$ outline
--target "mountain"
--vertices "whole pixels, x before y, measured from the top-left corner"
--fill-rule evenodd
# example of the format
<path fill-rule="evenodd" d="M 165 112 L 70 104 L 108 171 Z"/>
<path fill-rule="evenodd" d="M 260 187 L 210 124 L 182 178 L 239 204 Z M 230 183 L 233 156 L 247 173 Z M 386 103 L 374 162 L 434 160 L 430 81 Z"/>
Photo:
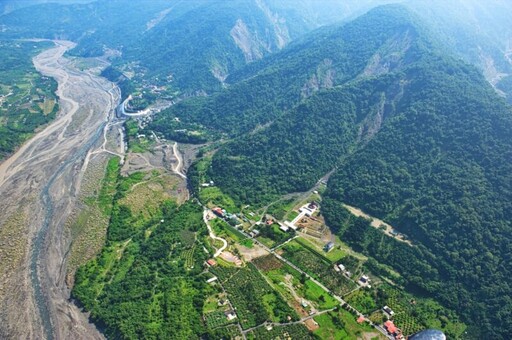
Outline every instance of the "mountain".
<path fill-rule="evenodd" d="M 83 3 L 87 3 L 95 0 L 26 0 L 22 1 L 12 0 L 3 0 L 0 4 L 0 15 L 6 14 L 14 11 L 21 8 L 26 7 L 47 3 L 59 3 L 64 4 Z"/>
<path fill-rule="evenodd" d="M 221 189 L 241 204 L 266 202 L 283 194 L 306 190 L 332 169 L 337 169 L 328 184 L 323 213 L 331 226 L 352 246 L 398 270 L 410 288 L 434 296 L 479 327 L 470 329 L 472 336 L 490 335 L 495 338 L 504 338 L 512 331 L 509 327 L 511 286 L 504 279 L 512 272 L 510 264 L 512 181 L 512 110 L 498 95 L 476 68 L 446 54 L 446 49 L 430 37 L 417 17 L 401 6 L 386 6 L 375 9 L 345 26 L 314 33 L 309 40 L 296 44 L 250 68 L 225 92 L 192 105 L 184 103 L 171 112 L 181 119 L 204 124 L 236 138 L 224 145 L 214 154 L 209 175 Z M 391 240 L 372 227 L 354 223 L 343 210 L 342 203 L 351 204 L 392 223 L 410 238 L 415 246 Z"/>
<path fill-rule="evenodd" d="M 404 3 L 434 29 L 436 35 L 449 50 L 482 69 L 490 82 L 505 95 L 512 93 L 509 85 L 512 68 L 510 57 L 512 34 L 508 24 L 512 18 L 510 3 L 502 0 L 483 5 L 476 0 L 436 1 L 368 0 L 363 1 L 321 0 L 317 1 L 237 0 L 230 1 L 212 0 L 177 1 L 161 0 L 149 1 L 143 7 L 137 2 L 123 0 L 107 1 L 55 1 L 36 0 L 23 2 L 23 9 L 19 2 L 4 2 L 3 6 L 12 12 L 0 17 L 0 24 L 5 37 L 36 37 L 70 39 L 78 42 L 78 46 L 71 54 L 79 56 L 94 56 L 103 54 L 105 47 L 119 52 L 114 63 L 115 74 L 136 75 L 124 89 L 129 92 L 138 92 L 143 81 L 163 86 L 162 80 L 172 80 L 172 92 L 180 90 L 188 94 L 205 91 L 209 93 L 220 90 L 226 83 L 229 76 L 251 63 L 280 50 L 291 42 L 319 27 L 352 19 L 378 5 L 397 2 Z M 189 44 L 190 40 L 201 43 Z"/>
<path fill-rule="evenodd" d="M 510 85 L 512 70 L 511 50 L 512 34 L 512 29 L 508 23 L 512 21 L 512 5 L 510 1 L 500 0 L 485 2 L 474 0 L 459 0 L 455 1 L 410 1 L 405 4 L 433 28 L 438 39 L 442 40 L 449 50 L 455 53 L 466 61 L 480 68 L 490 83 L 499 91 L 510 99 L 512 89 Z"/>
<path fill-rule="evenodd" d="M 398 68 L 409 59 L 416 58 L 415 49 L 410 46 L 426 43 L 412 38 L 417 34 L 411 26 L 388 16 L 374 22 L 373 17 L 365 16 L 346 25 L 341 29 L 329 27 L 312 33 L 307 39 L 297 41 L 280 53 L 269 57 L 257 63 L 252 64 L 230 76 L 226 81 L 232 84 L 224 91 L 206 98 L 196 98 L 176 105 L 161 115 L 162 119 L 156 120 L 152 127 L 162 132 L 168 131 L 167 124 L 174 124 L 167 116 L 178 117 L 181 122 L 207 125 L 211 129 L 233 136 L 247 133 L 260 126 L 268 124 L 303 100 L 320 90 L 336 87 L 357 79 L 363 73 L 378 73 L 388 68 Z M 368 64 L 369 59 L 380 51 L 383 60 L 375 60 L 373 65 Z M 362 26 L 366 31 L 361 35 Z"/>
<path fill-rule="evenodd" d="M 88 57 L 102 55 L 106 48 L 117 50 L 119 58 L 114 60 L 115 76 L 121 71 L 125 74 L 137 73 L 132 82 L 136 87 L 143 81 L 158 83 L 163 79 L 172 81 L 173 89 L 193 93 L 197 91 L 211 92 L 221 89 L 228 75 L 250 63 L 278 51 L 295 39 L 317 27 L 360 13 L 375 4 L 389 2 L 385 0 L 356 2 L 347 2 L 322 0 L 318 1 L 283 2 L 274 0 L 235 0 L 231 1 L 211 0 L 177 1 L 157 0 L 148 2 L 141 6 L 139 2 L 116 0 L 73 5 L 47 4 L 23 8 L 1 17 L 0 22 L 6 37 L 30 37 L 68 39 L 78 43 L 71 55 Z"/>
<path fill-rule="evenodd" d="M 191 186 L 198 187 L 197 170 L 201 165 L 218 190 L 235 201 L 232 205 L 262 207 L 285 194 L 308 190 L 326 174 L 331 174 L 320 211 L 330 227 L 348 245 L 368 257 L 373 270 L 420 296 L 433 297 L 458 313 L 469 324 L 468 337 L 505 339 L 512 331 L 510 323 L 512 287 L 507 279 L 512 273 L 512 187 L 512 110 L 501 96 L 512 92 L 509 18 L 512 12 L 508 1 L 496 0 L 484 7 L 480 1 L 413 1 L 366 10 L 388 1 L 341 1 L 215 0 L 139 2 L 118 0 L 70 5 L 46 4 L 19 9 L 0 17 L 0 24 L 4 38 L 33 37 L 71 39 L 78 43 L 73 56 L 111 55 L 112 65 L 102 74 L 119 82 L 124 94 L 139 93 L 145 101 L 168 98 L 178 103 L 155 116 L 149 128 L 174 141 L 192 143 L 214 142 L 205 149 L 209 157 L 193 166 L 188 175 Z M 128 210 L 120 207 L 113 213 L 108 237 L 118 243 L 136 234 L 136 245 L 131 245 L 123 264 L 127 268 L 137 263 L 126 282 L 124 268 L 102 295 L 103 277 L 97 273 L 107 261 L 100 258 L 78 271 L 75 294 L 109 335 L 139 337 L 152 330 L 152 300 L 141 283 L 152 282 L 161 268 L 171 269 L 157 293 L 164 295 L 165 307 L 158 312 L 171 319 L 186 316 L 183 329 L 172 329 L 178 337 L 203 334 L 202 326 L 193 321 L 201 316 L 205 280 L 189 292 L 178 285 L 192 286 L 196 278 L 182 278 L 180 270 L 163 255 L 172 242 L 182 252 L 194 231 L 206 237 L 199 207 L 191 203 L 182 210 L 167 206 L 164 222 L 150 235 L 142 232 L 126 235 L 127 226 L 140 223 Z M 366 219 L 352 217 L 343 204 L 350 204 L 393 224 L 411 243 L 399 242 L 371 226 Z M 199 277 L 206 255 L 201 252 L 192 275 Z M 186 295 L 184 313 L 172 307 L 173 301 Z M 130 323 L 118 315 L 130 315 L 141 324 Z M 143 295 L 145 309 L 136 309 Z M 442 315 L 435 315 L 442 325 L 445 321 Z M 189 236 L 178 232 L 184 226 Z"/>

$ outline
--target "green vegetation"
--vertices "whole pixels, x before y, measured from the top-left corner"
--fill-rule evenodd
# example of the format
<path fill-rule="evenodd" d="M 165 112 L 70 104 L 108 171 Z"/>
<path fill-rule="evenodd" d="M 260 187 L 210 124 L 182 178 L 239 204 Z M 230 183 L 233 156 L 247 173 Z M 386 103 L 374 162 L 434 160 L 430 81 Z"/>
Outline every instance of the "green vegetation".
<path fill-rule="evenodd" d="M 102 185 L 99 193 L 97 201 L 100 207 L 107 216 L 110 216 L 112 205 L 112 201 L 114 196 L 116 192 L 116 188 L 117 180 L 119 173 L 120 169 L 119 158 L 115 157 L 109 160 L 107 164 L 106 172 L 105 176 L 102 181 Z"/>
<path fill-rule="evenodd" d="M 320 328 L 313 333 L 323 339 L 356 339 L 361 337 L 365 332 L 372 333 L 376 333 L 378 335 L 373 328 L 366 323 L 361 325 L 356 322 L 356 316 L 342 309 L 315 317 L 315 321 L 319 324 Z"/>
<path fill-rule="evenodd" d="M 314 339 L 314 337 L 310 334 L 305 326 L 300 324 L 295 325 L 279 326 L 273 328 L 268 331 L 266 327 L 260 327 L 248 333 L 248 339 L 255 340 L 267 340 L 282 339 L 305 340 Z"/>
<path fill-rule="evenodd" d="M 106 232 L 108 226 L 114 198 L 116 191 L 117 180 L 120 168 L 119 157 L 112 157 L 107 164 L 106 169 L 100 168 L 97 174 L 91 169 L 91 178 L 85 178 L 82 185 L 83 205 L 80 212 L 76 218 L 70 222 L 70 228 L 73 240 L 68 261 L 68 273 L 74 273 L 77 267 L 84 264 L 94 256 L 99 253 L 105 242 Z M 104 176 L 100 183 L 96 183 L 101 176 Z"/>
<path fill-rule="evenodd" d="M 267 204 L 281 199 L 281 195 L 310 189 L 324 175 L 335 169 L 324 195 L 321 214 L 345 243 L 369 258 L 365 268 L 419 296 L 435 297 L 445 308 L 428 299 L 410 305 L 400 300 L 406 293 L 385 290 L 357 291 L 348 298 L 365 312 L 386 302 L 398 310 L 395 321 L 408 333 L 426 327 L 444 328 L 448 335 L 456 338 L 465 327 L 458 325 L 453 310 L 474 326 L 467 329 L 470 337 L 506 338 L 511 332 L 510 246 L 512 231 L 511 110 L 476 69 L 452 57 L 430 37 L 418 18 L 400 6 L 381 7 L 345 25 L 323 29 L 258 62 L 249 63 L 274 52 L 307 25 L 280 27 L 289 13 L 269 19 L 252 1 L 182 1 L 169 11 L 168 1 L 153 1 L 143 8 L 130 2 L 114 1 L 72 6 L 47 5 L 0 17 L 0 25 L 6 37 L 33 36 L 52 37 L 65 35 L 79 41 L 73 55 L 88 56 L 104 54 L 104 46 L 121 51 L 104 75 L 119 82 L 125 96 L 134 92 L 133 109 L 142 108 L 159 98 L 174 101 L 175 105 L 158 114 L 150 128 L 169 138 L 191 143 L 217 142 L 201 150 L 208 155 L 193 165 L 188 173 L 194 196 L 207 206 L 220 206 L 233 214 L 249 203 L 257 221 Z M 134 184 L 150 178 L 138 173 L 118 180 L 112 205 L 111 177 L 97 199 L 110 219 L 107 243 L 101 255 L 79 270 L 74 294 L 111 337 L 157 337 L 170 334 L 175 337 L 226 336 L 237 333 L 234 327 L 212 330 L 223 318 L 214 310 L 203 322 L 193 322 L 202 312 L 203 294 L 209 290 L 200 274 L 205 232 L 198 207 L 189 203 L 180 208 L 160 197 L 147 199 L 148 207 L 134 201 Z M 55 84 L 28 71 L 31 44 L 2 43 L 4 71 L 9 73 L 19 51 L 21 68 L 1 78 L 2 107 L 15 107 L 17 111 L 3 110 L 0 119 L 0 157 L 9 153 L 39 126 L 49 121 L 57 110 L 52 95 Z M 238 310 L 243 327 L 248 328 L 267 320 L 284 321 L 290 309 L 279 294 L 288 288 L 276 286 L 277 294 L 252 265 L 242 268 L 214 268 Z M 337 249 L 327 255 L 302 239 L 283 246 L 284 256 L 326 284 L 337 295 L 353 291 L 354 283 L 331 267 L 340 259 L 352 271 L 362 263 Z M 486 33 L 497 30 L 475 24 L 483 30 L 474 41 L 466 34 L 453 35 L 453 42 L 470 61 L 472 56 L 496 66 L 496 71 L 511 72 L 499 45 L 485 44 Z M 349 203 L 393 224 L 412 241 L 413 246 L 388 237 L 361 218 L 354 218 L 341 204 Z M 344 311 L 317 317 L 325 324 L 345 331 L 321 336 L 339 338 L 356 336 Z M 139 139 L 136 122 L 127 122 L 130 151 L 143 152 L 152 147 L 149 139 Z M 293 218 L 297 212 L 290 212 L 291 200 L 283 199 L 267 210 L 279 218 Z M 291 274 L 299 292 L 321 301 L 320 291 L 302 278 Z M 263 229 L 261 239 L 271 245 L 289 238 L 274 225 Z M 214 227 L 235 242 L 254 245 L 229 226 L 217 222 Z M 272 279 L 283 279 L 289 268 L 270 268 L 265 274 Z M 233 32 L 244 36 L 252 56 L 247 56 L 237 44 Z M 510 75 L 498 82 L 497 88 L 510 94 Z M 507 27 L 498 36 L 505 42 L 511 30 Z M 170 319 L 182 328 L 165 329 Z M 163 20 L 156 25 L 148 25 L 155 17 Z M 286 336 L 270 332 L 260 337 Z M 451 25 L 443 38 L 455 32 Z M 482 10 L 475 20 L 487 16 Z M 214 180 L 215 186 L 200 186 Z M 129 14 L 136 18 L 126 25 Z"/>
<path fill-rule="evenodd" d="M 154 141 L 148 138 L 150 136 L 140 132 L 138 124 L 135 120 L 127 120 L 124 124 L 128 142 L 129 151 L 136 153 L 142 153 L 148 151 L 154 143 Z"/>
<path fill-rule="evenodd" d="M 505 325 L 508 305 L 503 289 L 508 290 L 505 278 L 510 269 L 501 265 L 501 259 L 507 258 L 506 244 L 510 242 L 512 188 L 510 178 L 512 163 L 503 160 L 503 156 L 511 152 L 510 128 L 512 124 L 510 110 L 475 71 L 450 63 L 443 69 L 426 67 L 415 70 L 410 87 L 408 109 L 389 121 L 367 147 L 350 157 L 331 180 L 329 189 L 324 198 L 323 211 L 329 224 L 339 230 L 341 237 L 353 247 L 398 270 L 407 279 L 407 285 L 435 297 L 464 316 L 465 320 L 486 320 L 480 329 L 469 329 L 469 333 L 480 332 L 484 327 L 488 336 L 500 337 L 496 325 Z M 347 229 L 340 202 L 347 202 L 395 225 L 420 246 L 414 248 L 387 239 L 379 232 L 360 222 Z M 433 102 L 444 103 L 438 107 L 430 107 Z M 488 307 L 480 309 L 480 302 Z"/>
<path fill-rule="evenodd" d="M 278 220 L 284 220 L 286 215 L 288 214 L 288 218 L 287 219 L 291 221 L 295 216 L 294 217 L 290 216 L 291 211 L 294 205 L 295 199 L 292 198 L 288 199 L 283 199 L 276 202 L 269 206 L 266 213 L 272 216 Z"/>
<path fill-rule="evenodd" d="M 312 40 L 301 48 L 297 45 L 254 66 L 246 75 L 248 80 L 237 84 L 221 95 L 209 97 L 200 109 L 193 111 L 180 108 L 180 118 L 204 120 L 202 115 L 207 113 L 213 127 L 233 135 L 242 134 L 268 122 L 273 123 L 223 145 L 213 157 L 209 177 L 239 205 L 274 201 L 277 195 L 310 189 L 325 173 L 337 167 L 325 194 L 322 211 L 328 224 L 336 230 L 342 239 L 355 249 L 391 267 L 400 274 L 409 290 L 432 296 L 462 315 L 466 321 L 480 320 L 479 327 L 467 329 L 474 337 L 491 336 L 501 338 L 509 334 L 510 287 L 506 282 L 511 269 L 503 264 L 508 260 L 512 214 L 511 162 L 506 158 L 511 152 L 512 117 L 510 108 L 493 90 L 476 69 L 450 57 L 435 45 L 414 16 L 398 7 L 382 7 L 329 34 L 323 33 L 330 43 L 317 46 Z M 415 247 L 385 238 L 381 232 L 369 227 L 347 226 L 341 206 L 343 201 L 391 223 L 413 240 Z M 329 56 L 338 77 L 333 80 L 334 89 L 317 92 L 297 106 L 305 82 L 303 76 L 316 74 L 317 80 L 325 76 L 322 61 Z M 300 85 L 268 81 L 284 73 L 294 74 Z M 255 97 L 248 99 L 238 92 L 245 86 L 256 87 L 256 91 L 243 90 Z M 341 46 L 344 53 L 331 54 L 331 49 Z M 280 99 L 290 109 L 280 112 Z"/>
<path fill-rule="evenodd" d="M 389 306 L 395 313 L 393 318 L 395 323 L 402 331 L 404 335 L 410 335 L 415 333 L 422 329 L 432 328 L 441 329 L 450 337 L 456 338 L 460 338 L 467 327 L 458 320 L 457 316 L 452 312 L 443 307 L 432 299 L 420 297 L 415 297 L 389 285 L 385 284 L 378 287 L 374 292 L 374 298 L 380 309 L 384 305 Z"/>
<path fill-rule="evenodd" d="M 345 300 L 353 307 L 362 313 L 367 315 L 376 310 L 383 307 L 384 305 L 381 306 L 377 305 L 377 294 L 375 290 L 365 289 L 360 289 L 345 297 Z"/>
<path fill-rule="evenodd" d="M 276 292 L 271 287 L 253 264 L 249 263 L 246 267 L 239 268 L 216 266 L 212 271 L 219 279 L 222 285 L 228 294 L 228 297 L 235 308 L 241 325 L 245 329 L 250 328 L 261 324 L 267 320 L 277 322 L 288 322 L 288 316 L 295 320 L 298 319 L 296 314 L 286 303 L 280 295 Z"/>
<path fill-rule="evenodd" d="M 218 236 L 223 237 L 227 237 L 236 242 L 252 247 L 253 241 L 243 234 L 241 232 L 221 219 L 217 218 L 210 221 L 211 224 Z"/>
<path fill-rule="evenodd" d="M 376 291 L 360 291 L 350 294 L 347 298 L 356 308 L 360 308 L 362 313 L 368 313 L 373 310 L 388 305 L 395 311 L 396 315 L 395 319 L 397 326 L 402 327 L 405 334 L 412 334 L 416 330 L 426 328 L 435 328 L 442 329 L 450 337 L 457 338 L 466 330 L 466 326 L 458 320 L 457 316 L 454 312 L 431 299 L 427 299 L 422 296 L 431 296 L 435 294 L 425 294 L 420 285 L 412 285 L 410 278 L 393 276 L 387 271 L 376 265 L 374 259 L 370 258 L 367 264 L 368 268 L 374 268 L 382 275 L 400 283 L 405 283 L 407 288 L 415 293 L 414 295 L 387 285 L 378 286 Z M 366 254 L 370 253 L 366 249 L 374 249 L 381 254 L 378 258 L 390 263 L 393 267 L 404 272 L 414 270 L 416 278 L 423 277 L 430 278 L 434 272 L 425 258 L 421 261 L 417 260 L 418 249 L 384 235 L 382 232 L 370 226 L 367 220 L 353 217 L 346 210 L 346 219 L 348 227 L 344 232 L 344 239 L 356 249 L 361 250 Z M 385 247 L 390 247 L 390 251 L 387 256 L 383 256 Z M 396 260 L 396 262 L 389 261 L 392 259 Z M 443 289 L 439 285 L 437 289 Z"/>
<path fill-rule="evenodd" d="M 324 259 L 334 263 L 338 261 L 347 255 L 340 247 L 336 241 L 335 242 L 336 246 L 331 250 L 329 252 L 325 252 L 323 248 L 324 244 L 323 243 L 321 247 L 314 244 L 303 237 L 298 237 L 300 238 L 296 238 L 296 242 L 300 244 L 312 252 Z"/>
<path fill-rule="evenodd" d="M 208 313 L 204 315 L 204 318 L 206 323 L 209 328 L 213 329 L 224 326 L 228 324 L 234 322 L 232 321 L 228 321 L 224 312 L 222 311 L 217 311 L 209 313 Z"/>
<path fill-rule="evenodd" d="M 333 308 L 339 304 L 337 300 L 332 297 L 314 282 L 306 278 L 297 271 L 288 265 L 283 263 L 273 255 L 269 255 L 258 258 L 252 262 L 260 270 L 270 279 L 275 289 L 280 292 L 283 297 L 291 304 L 299 305 L 300 301 L 297 301 L 293 291 L 299 296 L 313 303 L 316 309 L 323 310 Z"/>
<path fill-rule="evenodd" d="M 77 270 L 72 294 L 91 314 L 91 318 L 103 327 L 106 335 L 114 338 L 137 339 L 142 337 L 149 338 L 171 338 L 198 337 L 206 332 L 205 324 L 200 323 L 204 301 L 210 289 L 206 284 L 202 270 L 206 255 L 203 251 L 196 251 L 207 234 L 206 228 L 202 220 L 202 208 L 191 201 L 179 207 L 174 203 L 167 200 L 150 202 L 142 208 L 132 198 L 134 186 L 155 174 L 136 173 L 126 177 L 112 175 L 119 169 L 112 160 L 107 167 L 107 175 L 100 194 L 100 202 L 106 202 L 106 196 L 112 193 L 112 179 L 117 177 L 117 187 L 111 212 L 111 216 L 106 245 L 99 256 Z M 175 322 L 180 322 L 181 328 L 171 327 Z M 136 190 L 144 186 L 139 184 Z M 110 210 L 105 206 L 105 211 Z"/>
<path fill-rule="evenodd" d="M 318 307 L 322 310 L 333 308 L 339 304 L 339 302 L 328 294 L 322 288 L 312 281 L 308 279 L 305 282 L 301 290 L 304 292 L 304 297 L 308 300 L 318 303 Z"/>
<path fill-rule="evenodd" d="M 284 232 L 279 229 L 279 224 L 273 224 L 271 225 L 262 225 L 259 229 L 261 237 L 268 239 L 271 243 L 271 247 L 282 243 L 294 236 L 295 232 L 292 230 L 288 232 Z"/>
<path fill-rule="evenodd" d="M 54 93 L 57 88 L 57 83 L 52 79 L 38 74 L 32 62 L 32 57 L 53 45 L 47 42 L 18 42 L 0 41 L 0 160 L 12 152 L 21 144 L 31 136 L 37 128 L 51 121 L 58 111 L 57 99 Z"/>
<path fill-rule="evenodd" d="M 319 256 L 315 253 L 304 247 L 294 240 L 285 245 L 283 248 L 285 252 L 283 256 L 316 279 L 321 280 L 324 285 L 337 295 L 344 295 L 358 286 L 356 284 L 341 273 L 334 270 L 332 264 L 327 260 Z"/>

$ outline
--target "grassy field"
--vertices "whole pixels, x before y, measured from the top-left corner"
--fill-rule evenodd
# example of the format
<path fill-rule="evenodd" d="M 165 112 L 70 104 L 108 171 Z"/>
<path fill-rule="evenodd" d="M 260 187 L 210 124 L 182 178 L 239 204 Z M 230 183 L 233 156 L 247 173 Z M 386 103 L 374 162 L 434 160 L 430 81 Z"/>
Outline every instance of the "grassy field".
<path fill-rule="evenodd" d="M 376 339 L 386 339 L 377 332 L 376 332 L 374 328 L 367 323 L 359 324 L 356 321 L 356 317 L 352 314 L 342 309 L 340 310 L 324 314 L 314 318 L 317 323 L 319 324 L 320 328 L 314 332 L 317 335 L 322 339 L 330 339 L 334 340 L 345 339 L 360 339 L 365 333 L 374 334 Z"/>
<path fill-rule="evenodd" d="M 255 265 L 268 277 L 273 284 L 274 288 L 279 291 L 289 304 L 300 303 L 300 301 L 297 301 L 295 295 L 313 303 L 315 308 L 319 310 L 323 310 L 333 308 L 339 304 L 336 300 L 315 283 L 308 279 L 304 280 L 299 272 L 287 265 L 282 263 L 272 255 L 259 258 L 254 261 Z"/>
<path fill-rule="evenodd" d="M 301 324 L 296 324 L 298 325 L 294 325 L 275 327 L 269 330 L 265 327 L 260 327 L 255 330 L 248 333 L 247 339 L 252 340 L 269 340 L 282 339 L 299 340 L 303 340 L 314 339 L 308 331 L 306 327 Z"/>
<path fill-rule="evenodd" d="M 211 208 L 216 207 L 221 207 L 227 211 L 231 213 L 235 213 L 239 211 L 238 207 L 236 205 L 233 200 L 229 196 L 225 194 L 217 187 L 208 187 L 204 188 L 201 188 L 199 194 L 199 200 Z"/>
<path fill-rule="evenodd" d="M 312 281 L 310 280 L 306 280 L 305 283 L 299 291 L 303 293 L 305 298 L 310 301 L 312 301 L 316 303 L 319 309 L 323 310 L 332 308 L 340 304 L 339 302 L 322 289 L 322 288 Z"/>
<path fill-rule="evenodd" d="M 170 194 L 171 190 L 174 190 L 179 183 L 179 179 L 174 176 L 169 174 L 165 174 L 161 169 L 150 173 L 146 173 L 142 179 L 131 184 L 130 188 L 122 199 L 119 200 L 119 204 L 129 206 L 134 217 L 137 219 L 138 223 L 143 224 L 157 214 L 162 203 L 172 198 Z"/>
<path fill-rule="evenodd" d="M 332 263 L 334 263 L 340 260 L 348 254 L 342 249 L 337 242 L 335 246 L 330 252 L 325 252 L 323 249 L 324 244 L 322 242 L 321 244 L 312 242 L 304 237 L 298 237 L 296 241 L 326 260 Z"/>
<path fill-rule="evenodd" d="M 374 290 L 371 291 L 367 289 L 361 289 L 352 293 L 345 297 L 345 300 L 351 304 L 355 308 L 364 314 L 368 314 L 373 311 L 377 309 L 384 307 L 382 306 L 378 306 L 376 302 L 376 298 L 375 294 L 376 294 Z"/>
<path fill-rule="evenodd" d="M 283 256 L 315 278 L 319 280 L 336 294 L 343 295 L 357 287 L 356 283 L 350 280 L 340 273 L 335 271 L 331 262 L 320 256 L 315 252 L 313 252 L 295 240 L 293 240 L 285 245 L 283 248 L 285 251 Z"/>
<path fill-rule="evenodd" d="M 334 325 L 332 314 L 326 313 L 314 318 L 314 320 L 318 323 L 319 327 L 314 333 L 322 339 L 330 339 L 334 340 L 343 339 L 350 339 L 347 332 L 342 328 Z"/>
<path fill-rule="evenodd" d="M 219 265 L 211 269 L 214 274 L 218 277 L 226 291 L 231 302 L 236 309 L 240 323 L 244 329 L 250 328 L 261 324 L 267 320 L 272 320 L 276 322 L 286 322 L 288 315 L 295 319 L 298 318 L 294 311 L 288 306 L 279 293 L 272 288 L 254 265 L 250 263 L 247 267 L 237 268 L 231 268 L 222 266 L 220 261 Z"/>

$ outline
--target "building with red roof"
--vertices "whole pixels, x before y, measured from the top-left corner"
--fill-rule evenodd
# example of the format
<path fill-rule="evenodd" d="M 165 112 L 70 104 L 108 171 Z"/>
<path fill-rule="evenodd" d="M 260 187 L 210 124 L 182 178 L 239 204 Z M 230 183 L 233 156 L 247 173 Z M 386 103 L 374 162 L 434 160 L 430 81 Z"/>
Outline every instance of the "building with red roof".
<path fill-rule="evenodd" d="M 384 326 L 389 333 L 392 334 L 396 333 L 398 329 L 394 324 L 393 321 L 389 320 L 384 323 Z"/>
<path fill-rule="evenodd" d="M 216 215 L 220 217 L 224 217 L 224 214 L 221 208 L 217 207 L 215 208 L 212 209 L 212 210 Z"/>

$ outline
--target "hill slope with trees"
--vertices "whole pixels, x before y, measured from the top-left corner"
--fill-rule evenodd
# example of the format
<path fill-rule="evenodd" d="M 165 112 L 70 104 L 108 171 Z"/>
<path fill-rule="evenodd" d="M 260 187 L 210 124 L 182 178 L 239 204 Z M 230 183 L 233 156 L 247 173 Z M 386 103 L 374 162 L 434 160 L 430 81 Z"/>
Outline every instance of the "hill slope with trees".
<path fill-rule="evenodd" d="M 280 194 L 305 190 L 333 168 L 338 168 L 329 182 L 323 212 L 330 225 L 338 231 L 341 237 L 360 250 L 398 269 L 405 278 L 410 288 L 434 296 L 481 328 L 470 329 L 474 336 L 482 336 L 481 331 L 503 339 L 509 332 L 511 287 L 505 278 L 512 272 L 510 263 L 512 182 L 512 111 L 474 67 L 425 47 L 429 46 L 422 30 L 418 28 L 409 40 L 407 51 L 399 57 L 395 51 L 385 54 L 370 53 L 357 76 L 344 84 L 322 91 L 280 117 L 267 127 L 226 144 L 213 157 L 210 175 L 223 191 L 243 202 L 258 203 Z M 343 211 L 341 203 L 354 205 L 375 216 L 391 222 L 418 246 L 412 247 L 390 240 L 369 225 L 355 226 Z M 378 22 L 380 18 L 414 26 L 410 17 L 394 6 L 371 11 L 366 17 L 378 27 L 389 27 Z M 361 36 L 368 37 L 368 29 L 361 25 Z M 405 40 L 395 39 L 393 46 L 405 45 Z M 343 49 L 348 61 L 353 50 Z M 286 60 L 293 65 L 293 58 L 285 51 Z M 307 65 L 309 61 L 301 57 L 302 65 Z M 258 76 L 248 81 L 255 82 Z"/>

